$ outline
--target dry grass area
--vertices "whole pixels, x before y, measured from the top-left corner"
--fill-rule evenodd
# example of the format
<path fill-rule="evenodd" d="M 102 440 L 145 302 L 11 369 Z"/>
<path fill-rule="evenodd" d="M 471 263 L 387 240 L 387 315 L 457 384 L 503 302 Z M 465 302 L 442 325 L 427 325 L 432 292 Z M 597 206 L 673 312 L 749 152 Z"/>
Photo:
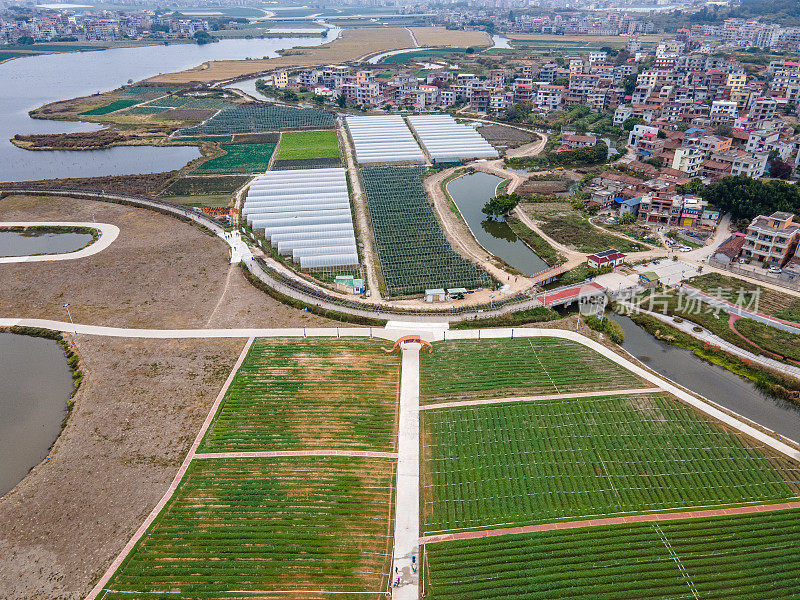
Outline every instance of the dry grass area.
<path fill-rule="evenodd" d="M 409 29 L 413 32 L 415 38 L 420 46 L 447 46 L 460 48 L 464 48 L 472 46 L 491 46 L 493 43 L 490 36 L 485 31 L 472 31 L 450 30 L 443 27 L 413 27 Z"/>
<path fill-rule="evenodd" d="M 242 60 L 212 61 L 184 71 L 159 75 L 147 80 L 148 82 L 171 83 L 207 82 L 225 80 L 248 75 L 253 75 L 282 67 L 316 66 L 353 61 L 369 54 L 391 50 L 412 47 L 413 43 L 408 31 L 404 28 L 359 28 L 343 30 L 338 38 L 324 45 L 290 50 L 285 56 L 263 60 Z"/>
<path fill-rule="evenodd" d="M 0 316 L 67 320 L 63 304 L 68 302 L 75 322 L 111 326 L 149 328 L 254 327 L 324 326 L 333 322 L 284 305 L 256 289 L 245 280 L 239 267 L 228 264 L 226 243 L 201 228 L 155 212 L 114 204 L 77 199 L 11 196 L 0 201 L 0 221 L 96 221 L 117 225 L 121 230 L 118 238 L 105 250 L 95 255 L 78 260 L 0 265 Z"/>
<path fill-rule="evenodd" d="M 622 35 L 618 36 L 570 35 L 536 34 L 507 34 L 508 38 L 514 40 L 558 41 L 565 42 L 595 42 L 599 44 L 604 43 L 627 43 L 629 36 Z M 639 41 L 643 43 L 658 43 L 666 36 L 654 34 L 638 36 Z"/>
<path fill-rule="evenodd" d="M 82 359 L 84 381 L 76 396 L 73 412 L 46 460 L 0 501 L 0 594 L 4 600 L 23 600 L 53 598 L 75 600 L 83 598 L 167 489 L 244 344 L 244 340 L 136 340 L 78 336 L 77 347 Z"/>

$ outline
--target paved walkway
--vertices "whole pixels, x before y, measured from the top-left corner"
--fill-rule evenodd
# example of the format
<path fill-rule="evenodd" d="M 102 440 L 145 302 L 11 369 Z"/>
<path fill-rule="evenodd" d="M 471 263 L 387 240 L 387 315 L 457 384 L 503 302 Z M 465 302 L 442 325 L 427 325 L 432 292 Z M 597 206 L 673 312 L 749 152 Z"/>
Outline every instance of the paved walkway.
<path fill-rule="evenodd" d="M 392 582 L 392 600 L 417 600 L 419 596 L 419 574 L 418 569 L 420 518 L 420 448 L 419 425 L 419 355 L 422 344 L 414 343 L 405 343 L 401 346 L 402 356 L 398 434 L 398 455 L 396 483 L 395 522 L 392 569 L 390 575 Z"/>
<path fill-rule="evenodd" d="M 241 366 L 255 338 L 249 338 L 239 357 L 217 396 L 192 445 L 168 489 L 164 495 L 111 564 L 97 583 L 87 596 L 85 600 L 94 600 L 101 593 L 116 571 L 176 491 L 191 462 L 195 458 L 197 449 L 211 424 L 216 413 L 220 406 L 229 387 L 233 381 L 236 373 Z"/>
<path fill-rule="evenodd" d="M 506 403 L 542 401 L 575 398 L 588 398 L 651 393 L 663 392 L 664 390 L 658 387 L 648 387 L 645 388 L 596 391 L 574 392 L 557 394 L 489 399 L 482 399 L 448 402 L 424 405 L 420 406 L 419 410 L 431 410 L 445 408 L 454 408 L 470 406 L 479 406 Z"/>
<path fill-rule="evenodd" d="M 112 224 L 88 222 L 72 222 L 68 221 L 52 222 L 0 222 L 0 228 L 17 227 L 87 227 L 100 231 L 100 238 L 85 247 L 74 252 L 55 254 L 0 257 L 0 264 L 73 260 L 88 257 L 105 250 L 119 235 L 120 229 Z"/>
<path fill-rule="evenodd" d="M 265 451 L 241 452 L 198 453 L 194 455 L 194 459 L 213 459 L 236 458 L 268 458 L 291 457 L 312 457 L 316 456 L 329 457 L 350 457 L 395 459 L 398 457 L 397 453 L 387 452 L 347 450 L 288 450 L 286 451 Z"/>
<path fill-rule="evenodd" d="M 782 503 L 755 505 L 715 509 L 645 514 L 572 521 L 561 521 L 529 526 L 493 529 L 426 536 L 420 538 L 420 544 L 427 544 L 459 540 L 465 540 L 499 536 L 547 531 L 627 524 L 643 522 L 654 522 L 760 513 L 800 508 L 800 502 L 786 502 Z"/>

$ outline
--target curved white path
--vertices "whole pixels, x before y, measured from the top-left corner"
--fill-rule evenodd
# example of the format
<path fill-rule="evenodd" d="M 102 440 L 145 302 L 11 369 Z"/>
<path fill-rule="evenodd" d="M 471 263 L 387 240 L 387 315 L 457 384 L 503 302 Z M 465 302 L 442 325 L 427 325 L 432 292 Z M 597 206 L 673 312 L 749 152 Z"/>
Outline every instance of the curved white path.
<path fill-rule="evenodd" d="M 120 230 L 116 225 L 104 223 L 84 222 L 0 222 L 0 229 L 12 227 L 80 227 L 91 228 L 100 231 L 100 237 L 91 244 L 74 252 L 55 254 L 0 257 L 0 264 L 71 260 L 83 258 L 96 254 L 106 249 L 118 237 Z"/>

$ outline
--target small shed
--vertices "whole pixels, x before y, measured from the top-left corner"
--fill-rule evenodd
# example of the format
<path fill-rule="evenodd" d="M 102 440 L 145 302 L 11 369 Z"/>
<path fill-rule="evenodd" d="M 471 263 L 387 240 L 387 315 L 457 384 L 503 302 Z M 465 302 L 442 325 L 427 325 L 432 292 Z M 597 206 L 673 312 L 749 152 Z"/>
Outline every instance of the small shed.
<path fill-rule="evenodd" d="M 425 301 L 429 303 L 445 301 L 446 297 L 445 290 L 437 288 L 435 289 L 425 289 Z"/>
<path fill-rule="evenodd" d="M 659 276 L 654 272 L 650 271 L 646 271 L 639 274 L 639 285 L 647 288 L 651 288 L 656 287 L 659 281 Z"/>
<path fill-rule="evenodd" d="M 587 256 L 587 266 L 590 268 L 597 269 L 610 266 L 615 267 L 623 264 L 626 255 L 615 249 L 612 249 Z"/>

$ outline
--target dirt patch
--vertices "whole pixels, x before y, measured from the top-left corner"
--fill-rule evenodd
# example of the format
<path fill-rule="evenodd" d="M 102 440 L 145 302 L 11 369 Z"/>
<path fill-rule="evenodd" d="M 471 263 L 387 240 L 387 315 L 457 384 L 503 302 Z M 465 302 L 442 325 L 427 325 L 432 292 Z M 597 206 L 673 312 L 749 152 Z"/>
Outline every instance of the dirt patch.
<path fill-rule="evenodd" d="M 45 461 L 33 469 L 19 485 L 0 500 L 0 598 L 7 599 L 53 598 L 80 599 L 86 594 L 165 492 L 244 344 L 244 340 L 132 340 L 79 336 L 76 343 L 83 362 L 84 379 L 67 425 Z"/>
<path fill-rule="evenodd" d="M 534 180 L 528 179 L 515 190 L 521 195 L 525 196 L 559 194 L 568 192 L 571 182 L 564 180 Z"/>
<path fill-rule="evenodd" d="M 488 141 L 493 144 L 514 148 L 537 140 L 538 136 L 533 133 L 529 133 L 516 128 L 493 124 L 477 128 L 478 133 Z"/>
<path fill-rule="evenodd" d="M 239 267 L 229 265 L 227 245 L 201 228 L 156 212 L 108 203 L 77 199 L 10 196 L 0 201 L 0 221 L 94 221 L 114 224 L 120 227 L 120 235 L 107 249 L 93 256 L 78 260 L 0 265 L 0 312 L 3 316 L 66 320 L 65 303 L 69 303 L 72 316 L 76 322 L 98 325 L 147 328 L 266 327 L 326 326 L 333 322 L 284 305 L 256 289 L 245 280 Z"/>
<path fill-rule="evenodd" d="M 472 46 L 491 46 L 493 43 L 489 35 L 482 31 L 474 31 L 452 30 L 441 27 L 410 27 L 419 46 L 424 47 L 428 46 L 435 47 L 447 46 L 460 48 L 464 48 Z"/>

